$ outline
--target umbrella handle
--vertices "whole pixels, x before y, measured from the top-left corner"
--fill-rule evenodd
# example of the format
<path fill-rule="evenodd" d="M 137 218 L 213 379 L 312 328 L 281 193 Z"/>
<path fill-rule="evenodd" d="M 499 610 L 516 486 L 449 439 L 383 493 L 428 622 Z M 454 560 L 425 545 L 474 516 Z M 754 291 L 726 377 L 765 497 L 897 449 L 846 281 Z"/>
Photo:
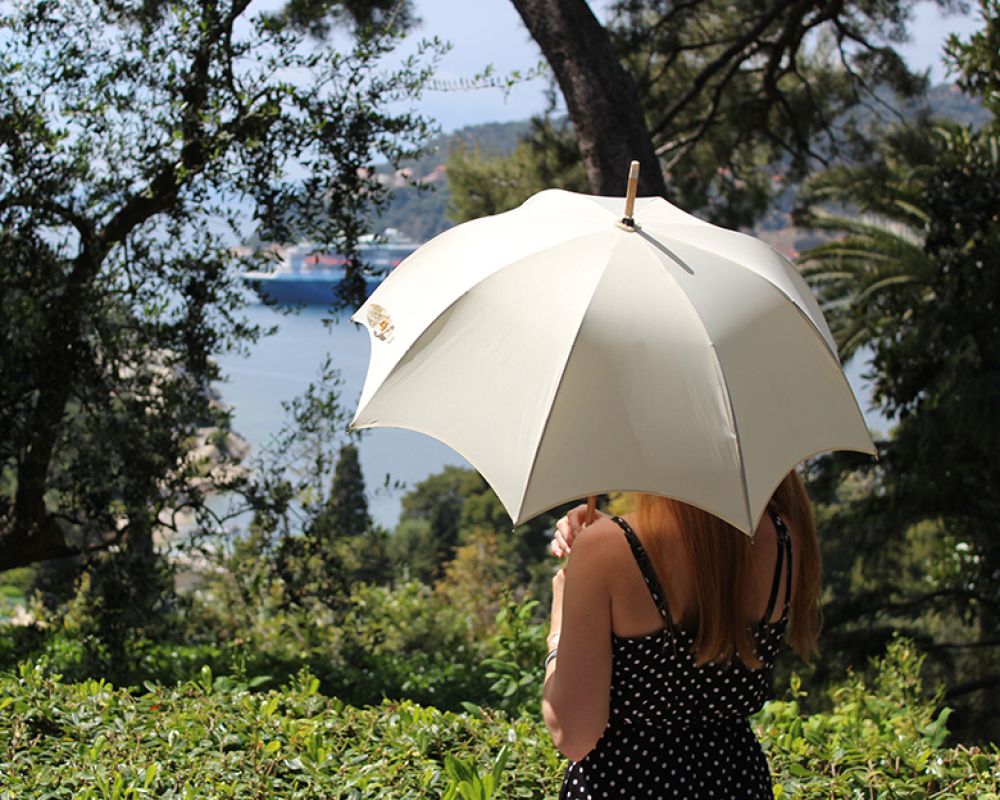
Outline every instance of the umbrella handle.
<path fill-rule="evenodd" d="M 597 496 L 588 496 L 587 503 L 587 507 L 584 526 L 588 526 L 593 522 L 596 515 Z"/>

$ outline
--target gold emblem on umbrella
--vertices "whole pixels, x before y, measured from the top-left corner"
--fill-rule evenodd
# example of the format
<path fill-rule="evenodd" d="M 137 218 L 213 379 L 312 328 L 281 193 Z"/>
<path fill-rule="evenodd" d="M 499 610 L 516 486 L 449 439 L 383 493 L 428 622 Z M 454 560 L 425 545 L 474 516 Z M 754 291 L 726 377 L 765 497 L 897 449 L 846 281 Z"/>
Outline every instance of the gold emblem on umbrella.
<path fill-rule="evenodd" d="M 387 310 L 383 306 L 376 304 L 371 304 L 367 311 L 367 323 L 374 336 L 380 340 L 386 342 L 391 341 L 394 328 L 390 317 Z"/>

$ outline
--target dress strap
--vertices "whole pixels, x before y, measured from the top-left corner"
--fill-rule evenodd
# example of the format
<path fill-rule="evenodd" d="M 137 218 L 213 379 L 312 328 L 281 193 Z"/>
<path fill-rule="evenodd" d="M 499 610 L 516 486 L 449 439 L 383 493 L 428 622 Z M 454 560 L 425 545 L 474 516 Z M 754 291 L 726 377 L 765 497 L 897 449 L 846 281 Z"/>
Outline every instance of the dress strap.
<path fill-rule="evenodd" d="M 762 624 L 768 624 L 774 611 L 781 580 L 783 564 L 786 574 L 786 588 L 782 615 L 781 619 L 787 618 L 790 606 L 792 579 L 792 551 L 790 535 L 784 522 L 778 513 L 768 508 L 769 513 L 777 535 L 777 554 L 773 581 L 766 611 L 761 621 Z"/>
<path fill-rule="evenodd" d="M 644 579 L 651 596 L 667 628 L 673 630 L 674 626 L 673 621 L 662 586 L 647 554 L 638 537 L 625 520 L 616 516 L 611 519 L 621 528 L 630 546 L 632 553 Z"/>

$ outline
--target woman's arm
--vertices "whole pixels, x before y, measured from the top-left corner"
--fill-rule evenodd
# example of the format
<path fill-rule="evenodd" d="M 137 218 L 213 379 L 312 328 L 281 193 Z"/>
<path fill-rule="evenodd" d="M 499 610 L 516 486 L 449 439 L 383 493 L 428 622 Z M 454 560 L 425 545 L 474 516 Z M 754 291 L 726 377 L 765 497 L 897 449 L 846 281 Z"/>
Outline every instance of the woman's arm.
<path fill-rule="evenodd" d="M 608 569 L 613 560 L 609 547 L 611 540 L 604 528 L 615 523 L 599 520 L 576 536 L 568 563 L 553 579 L 552 619 L 549 640 L 550 650 L 558 646 L 558 655 L 547 667 L 542 702 L 543 718 L 557 748 L 571 760 L 580 760 L 592 749 L 602 734 L 608 722 L 611 675 L 611 602 Z"/>

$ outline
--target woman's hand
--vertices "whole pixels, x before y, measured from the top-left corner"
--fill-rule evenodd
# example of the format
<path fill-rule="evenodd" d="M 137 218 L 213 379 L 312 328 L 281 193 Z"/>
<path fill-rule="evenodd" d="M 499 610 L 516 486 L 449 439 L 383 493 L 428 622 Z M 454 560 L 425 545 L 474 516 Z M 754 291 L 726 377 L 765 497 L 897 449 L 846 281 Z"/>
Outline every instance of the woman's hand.
<path fill-rule="evenodd" d="M 558 558 L 562 558 L 568 556 L 575 538 L 585 525 L 587 505 L 581 504 L 571 510 L 557 521 L 554 535 L 549 547 L 550 554 Z M 596 510 L 594 519 L 608 516 Z"/>

